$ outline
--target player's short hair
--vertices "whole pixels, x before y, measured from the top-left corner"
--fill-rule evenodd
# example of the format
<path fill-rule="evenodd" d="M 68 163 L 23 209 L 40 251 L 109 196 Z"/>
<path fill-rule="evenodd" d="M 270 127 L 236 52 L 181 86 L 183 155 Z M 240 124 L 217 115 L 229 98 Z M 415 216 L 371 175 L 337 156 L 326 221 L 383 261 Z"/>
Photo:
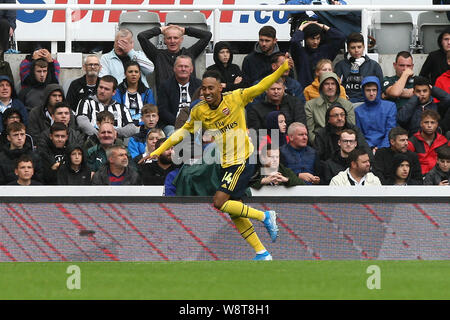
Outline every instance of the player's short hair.
<path fill-rule="evenodd" d="M 431 83 L 429 79 L 425 77 L 421 76 L 415 76 L 414 79 L 414 83 L 413 85 L 414 87 L 419 86 L 427 86 L 431 85 Z"/>
<path fill-rule="evenodd" d="M 113 83 L 113 91 L 117 89 L 118 83 L 116 79 L 116 78 L 111 75 L 104 75 L 104 76 L 100 78 L 100 81 L 108 82 L 109 83 Z"/>
<path fill-rule="evenodd" d="M 7 126 L 6 131 L 8 135 L 13 132 L 17 132 L 23 130 L 24 130 L 26 131 L 26 127 L 23 123 L 19 122 L 14 122 L 12 123 L 11 123 Z"/>
<path fill-rule="evenodd" d="M 127 71 L 129 67 L 134 66 L 136 66 L 140 72 L 141 70 L 141 68 L 138 62 L 133 60 L 126 62 L 124 68 L 125 73 Z"/>
<path fill-rule="evenodd" d="M 221 82 L 223 82 L 223 80 L 222 76 L 218 71 L 214 70 L 209 70 L 205 71 L 202 77 L 202 79 L 209 78 L 209 77 L 214 78 L 218 81 Z"/>
<path fill-rule="evenodd" d="M 153 104 L 146 104 L 142 107 L 141 112 L 142 115 L 146 114 L 153 113 L 159 114 L 159 110 L 157 106 Z"/>
<path fill-rule="evenodd" d="M 357 138 L 357 132 L 355 130 L 351 129 L 345 129 L 341 131 L 339 135 L 341 136 L 344 133 L 346 133 L 350 135 L 355 135 L 356 140 Z"/>
<path fill-rule="evenodd" d="M 22 154 L 20 157 L 15 160 L 15 169 L 18 169 L 20 163 L 23 162 L 31 162 L 33 169 L 34 167 L 34 165 L 33 160 L 30 154 Z"/>
<path fill-rule="evenodd" d="M 436 149 L 437 157 L 438 159 L 445 160 L 450 160 L 450 146 L 446 145 L 445 145 L 441 147 Z"/>
<path fill-rule="evenodd" d="M 45 59 L 41 58 L 40 58 L 36 60 L 34 66 L 35 67 L 37 66 L 41 68 L 48 68 L 48 63 Z"/>
<path fill-rule="evenodd" d="M 356 148 L 350 152 L 348 156 L 348 162 L 349 164 L 352 162 L 357 162 L 358 158 L 363 155 L 368 154 L 364 149 L 358 148 Z"/>
<path fill-rule="evenodd" d="M 57 131 L 66 131 L 67 135 L 68 133 L 68 128 L 64 123 L 60 122 L 55 122 L 51 125 L 50 130 L 50 134 L 52 134 Z"/>
<path fill-rule="evenodd" d="M 127 28 L 123 28 L 123 27 L 119 29 L 116 35 L 116 39 L 118 37 L 127 37 L 131 35 L 132 38 L 133 34 L 131 30 Z"/>
<path fill-rule="evenodd" d="M 56 110 L 60 108 L 68 108 L 70 111 L 70 107 L 66 102 L 62 101 L 64 102 L 59 102 L 55 104 L 54 108 L 51 110 L 49 110 L 49 112 L 51 111 L 53 115 L 54 113 L 55 115 Z"/>
<path fill-rule="evenodd" d="M 364 45 L 364 38 L 361 33 L 353 32 L 348 36 L 346 40 L 347 46 L 351 44 L 352 43 L 363 43 Z"/>
<path fill-rule="evenodd" d="M 118 144 L 113 144 L 113 145 L 106 149 L 106 158 L 109 159 L 112 155 L 112 153 L 116 150 L 120 149 L 124 150 L 128 152 L 127 148 L 125 146 Z"/>
<path fill-rule="evenodd" d="M 180 55 L 178 56 L 177 56 L 174 62 L 174 67 L 178 62 L 179 60 L 184 59 L 188 59 L 193 67 L 193 62 L 192 57 L 191 57 L 187 55 Z"/>
<path fill-rule="evenodd" d="M 433 120 L 438 121 L 441 119 L 441 118 L 438 112 L 434 110 L 430 109 L 427 109 L 423 111 L 421 115 L 421 121 L 422 121 L 427 117 L 431 117 Z"/>
<path fill-rule="evenodd" d="M 408 131 L 401 127 L 395 127 L 391 129 L 389 133 L 389 140 L 396 140 L 397 137 L 401 135 L 407 135 L 408 137 Z"/>
<path fill-rule="evenodd" d="M 271 56 L 270 61 L 271 64 L 277 63 L 279 59 L 279 57 L 285 57 L 286 54 L 282 52 L 278 52 L 276 53 L 275 53 Z"/>
<path fill-rule="evenodd" d="M 412 56 L 410 52 L 406 51 L 401 51 L 397 53 L 395 60 L 395 62 L 397 62 L 399 57 L 403 57 L 403 58 L 407 59 L 411 57 L 412 59 Z"/>
<path fill-rule="evenodd" d="M 259 31 L 259 36 L 264 36 L 269 37 L 273 39 L 277 38 L 276 37 L 276 29 L 274 27 L 270 26 L 263 26 Z"/>
<path fill-rule="evenodd" d="M 107 119 L 108 119 L 112 122 L 114 122 L 114 114 L 109 111 L 105 110 L 98 113 L 97 113 L 96 117 L 96 121 L 100 123 L 101 123 Z"/>
<path fill-rule="evenodd" d="M 315 69 L 316 73 L 317 72 L 326 64 L 330 64 L 333 68 L 333 64 L 331 60 L 329 59 L 320 59 L 317 63 Z"/>
<path fill-rule="evenodd" d="M 305 128 L 307 129 L 306 125 L 300 122 L 294 122 L 290 124 L 287 131 L 288 136 L 292 135 L 297 128 Z"/>

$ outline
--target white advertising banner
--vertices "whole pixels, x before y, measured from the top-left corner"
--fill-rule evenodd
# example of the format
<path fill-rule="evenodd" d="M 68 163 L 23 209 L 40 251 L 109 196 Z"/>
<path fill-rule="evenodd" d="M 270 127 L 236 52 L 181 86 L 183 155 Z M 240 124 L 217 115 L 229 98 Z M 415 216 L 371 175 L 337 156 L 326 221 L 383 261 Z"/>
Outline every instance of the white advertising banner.
<path fill-rule="evenodd" d="M 258 30 L 264 25 L 270 25 L 276 28 L 279 41 L 289 41 L 289 33 L 288 12 L 282 11 L 222 11 L 220 17 L 220 39 L 230 41 L 253 41 L 257 38 Z M 17 19 L 16 40 L 21 41 L 34 41 L 38 39 L 42 41 L 65 41 L 65 12 L 61 10 L 17 10 Z M 79 10 L 72 13 L 72 41 L 112 41 L 115 32 L 121 11 L 95 10 L 96 11 Z M 216 5 L 273 5 L 284 4 L 284 0 L 17 0 L 18 3 L 27 4 L 59 4 L 102 5 L 171 5 L 175 6 L 196 5 L 203 5 L 207 6 Z M 347 4 L 359 5 L 364 4 L 372 4 L 383 5 L 392 4 L 392 0 L 346 0 Z M 212 32 L 214 27 L 212 11 L 203 11 Z M 416 5 L 431 4 L 431 0 L 409 0 L 407 4 Z M 161 23 L 165 22 L 165 12 L 159 12 Z"/>

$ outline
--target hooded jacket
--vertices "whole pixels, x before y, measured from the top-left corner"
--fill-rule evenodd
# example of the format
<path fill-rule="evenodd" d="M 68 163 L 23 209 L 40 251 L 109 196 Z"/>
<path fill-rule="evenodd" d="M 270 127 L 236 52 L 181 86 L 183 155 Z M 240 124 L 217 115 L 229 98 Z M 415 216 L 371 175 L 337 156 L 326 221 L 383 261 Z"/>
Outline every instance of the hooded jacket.
<path fill-rule="evenodd" d="M 393 158 L 398 152 L 394 151 L 391 147 L 387 148 L 382 148 L 378 150 L 375 154 L 372 170 L 375 175 L 380 179 L 383 185 L 385 185 L 392 181 L 393 163 Z M 423 178 L 419 161 L 417 154 L 411 151 L 407 150 L 405 154 L 407 155 L 410 161 L 410 166 L 411 178 L 409 184 L 414 185 L 423 185 Z"/>
<path fill-rule="evenodd" d="M 314 81 L 304 89 L 303 93 L 304 93 L 305 100 L 307 101 L 320 97 L 319 86 L 320 86 L 319 79 L 318 77 L 315 77 Z M 347 99 L 345 89 L 341 84 L 339 88 L 340 90 L 340 97 L 344 99 Z"/>
<path fill-rule="evenodd" d="M 81 146 L 77 145 L 70 145 L 70 143 L 66 149 L 64 160 L 57 171 L 57 185 L 91 185 L 91 172 L 87 164 L 87 159 L 84 150 Z M 81 150 L 82 154 L 82 161 L 80 167 L 78 171 L 73 170 L 71 166 L 71 159 L 70 154 L 76 149 Z"/>
<path fill-rule="evenodd" d="M 60 91 L 64 98 L 64 91 L 62 87 L 58 84 L 50 84 L 43 90 L 42 104 L 38 107 L 34 108 L 29 114 L 29 124 L 27 127 L 27 131 L 33 138 L 35 142 L 37 142 L 41 133 L 47 129 L 49 129 L 52 123 L 51 116 L 47 108 L 48 104 L 49 98 L 52 92 L 56 91 Z M 70 118 L 69 127 L 75 128 L 75 117 L 71 112 Z"/>
<path fill-rule="evenodd" d="M 439 185 L 440 182 L 444 180 L 450 180 L 450 171 L 446 172 L 443 172 L 440 168 L 438 163 L 436 163 L 435 167 L 426 174 L 424 180 L 424 185 Z"/>
<path fill-rule="evenodd" d="M 438 50 L 429 53 L 427 58 L 421 68 L 420 75 L 430 79 L 431 83 L 435 84 L 436 79 L 450 68 L 447 62 L 447 58 L 446 53 L 442 46 L 442 39 L 445 34 L 450 34 L 450 27 L 447 27 L 444 31 L 439 34 L 437 41 L 439 48 Z"/>
<path fill-rule="evenodd" d="M 0 114 L 2 117 L 2 131 L 0 134 L 0 148 L 10 142 L 7 139 L 7 134 L 5 124 L 6 119 L 10 117 L 12 113 L 17 113 L 17 110 L 13 108 L 9 108 L 5 110 L 3 114 Z M 25 144 L 28 145 L 31 150 L 35 150 L 35 143 L 31 135 L 27 134 L 26 135 L 26 140 Z M 24 123 L 22 114 L 19 111 L 20 122 Z"/>
<path fill-rule="evenodd" d="M 357 69 L 355 59 L 351 57 L 349 53 L 344 55 L 344 59 L 338 62 L 335 67 L 335 72 L 341 80 L 342 83 L 351 102 L 364 102 L 364 96 L 361 90 L 361 84 L 363 79 L 368 76 L 375 76 L 379 79 L 379 83 L 382 83 L 383 79 L 383 73 L 380 65 L 375 61 L 366 56 L 362 57 L 364 60 L 362 64 Z"/>
<path fill-rule="evenodd" d="M 405 105 L 398 110 L 397 117 L 398 124 L 409 132 L 409 136 L 410 136 L 417 132 L 420 128 L 421 115 L 423 111 L 428 109 L 438 111 L 440 106 L 432 101 L 434 97 L 441 101 L 438 104 L 446 107 L 450 105 L 450 95 L 443 90 L 437 87 L 432 87 L 430 99 L 425 103 L 421 105 L 419 98 L 415 95 L 412 96 Z"/>
<path fill-rule="evenodd" d="M 47 77 L 43 83 L 39 82 L 35 77 L 34 71 L 37 60 L 32 60 L 29 75 L 25 78 L 24 83 L 26 87 L 23 84 L 22 89 L 19 93 L 19 98 L 24 104 L 29 112 L 33 109 L 40 107 L 43 101 L 45 101 L 45 88 L 50 84 L 58 84 L 58 80 L 55 74 L 54 68 L 55 67 L 53 62 L 48 64 L 48 73 Z M 63 96 L 65 92 L 62 90 Z"/>
<path fill-rule="evenodd" d="M 437 155 L 436 150 L 440 147 L 448 144 L 448 140 L 443 135 L 436 132 L 435 137 L 430 145 L 424 140 L 421 134 L 421 131 L 418 131 L 409 139 L 408 144 L 408 150 L 415 152 L 418 156 L 421 167 L 422 173 L 424 175 L 430 171 L 436 164 L 437 160 Z"/>
<path fill-rule="evenodd" d="M 435 85 L 436 87 L 440 88 L 450 94 L 450 69 L 448 70 L 437 78 Z M 435 102 L 439 102 L 436 98 L 434 101 Z"/>
<path fill-rule="evenodd" d="M 370 101 L 364 96 L 364 103 L 355 109 L 356 124 L 361 130 L 367 142 L 371 148 L 375 147 L 380 148 L 390 146 L 389 137 L 389 133 L 392 128 L 396 127 L 397 123 L 397 109 L 395 103 L 393 102 L 381 99 L 381 86 L 378 78 L 373 76 L 369 76 L 363 79 L 361 91 L 364 94 L 364 86 L 369 83 L 375 83 L 377 87 L 377 95 L 374 101 Z"/>
<path fill-rule="evenodd" d="M 326 112 L 325 119 L 326 123 L 325 127 L 319 129 L 315 137 L 314 146 L 317 151 L 319 157 L 323 162 L 331 158 L 336 152 L 340 150 L 338 143 L 340 136 L 340 131 L 337 127 L 333 126 L 329 123 L 329 118 L 330 112 L 333 108 L 329 108 Z M 356 132 L 357 140 L 357 147 L 365 150 L 368 154 L 371 160 L 373 159 L 373 154 L 371 149 L 367 143 L 362 133 L 356 125 L 348 123 L 347 118 L 347 111 L 341 106 L 346 115 L 346 121 L 342 129 L 351 129 Z"/>
<path fill-rule="evenodd" d="M 304 88 L 311 84 L 314 79 L 314 69 L 317 63 L 321 59 L 330 59 L 332 62 L 336 57 L 341 47 L 343 47 L 345 40 L 345 36 L 342 32 L 335 28 L 330 27 L 330 29 L 325 33 L 322 32 L 320 46 L 315 49 L 300 45 L 305 38 L 304 32 L 300 30 L 296 31 L 290 41 L 290 48 L 296 69 L 296 73 L 299 81 Z"/>
<path fill-rule="evenodd" d="M 339 79 L 335 73 L 331 72 L 324 72 L 320 78 L 320 85 L 319 87 L 320 97 L 307 101 L 305 105 L 306 122 L 308 130 L 308 135 L 310 143 L 314 143 L 315 136 L 319 129 L 325 127 L 326 123 L 325 115 L 327 110 L 334 104 L 339 104 L 346 110 L 347 116 L 346 120 L 350 124 L 355 124 L 355 116 L 353 104 L 349 101 L 340 97 Z M 323 82 L 332 77 L 336 82 L 337 86 L 336 99 L 331 101 L 323 94 L 322 90 Z"/>
<path fill-rule="evenodd" d="M 275 44 L 272 54 L 268 55 L 262 51 L 258 43 L 256 43 L 253 51 L 245 57 L 242 64 L 243 80 L 246 84 L 252 84 L 256 81 L 263 78 L 268 75 L 272 73 L 271 60 L 272 55 L 280 51 L 278 44 Z"/>
<path fill-rule="evenodd" d="M 214 70 L 218 71 L 221 75 L 223 80 L 226 84 L 225 89 L 224 87 L 223 92 L 236 90 L 237 89 L 246 87 L 246 84 L 242 81 L 236 85 L 234 82 L 237 77 L 242 77 L 242 72 L 238 65 L 232 63 L 233 61 L 233 54 L 231 46 L 228 42 L 221 41 L 216 43 L 214 47 L 214 51 L 213 58 L 215 63 L 207 68 L 207 70 Z M 228 62 L 226 66 L 220 61 L 218 54 L 223 49 L 228 49 L 230 53 L 230 57 Z"/>
<path fill-rule="evenodd" d="M 28 144 L 25 144 L 23 148 L 21 149 L 10 150 L 10 144 L 8 143 L 2 147 L 0 154 L 0 185 L 4 185 L 16 180 L 17 180 L 17 176 L 15 174 L 15 162 L 20 156 L 24 154 L 28 154 L 32 157 L 34 168 L 34 174 L 32 179 L 37 181 L 42 182 L 43 176 L 40 158 L 36 152 L 34 152 Z"/>
<path fill-rule="evenodd" d="M 57 170 L 52 170 L 54 169 L 50 168 L 58 162 L 61 164 L 64 160 L 64 157 L 66 153 L 66 147 L 61 148 L 57 148 L 49 138 L 45 144 L 40 145 L 38 148 L 39 155 L 41 159 L 41 163 L 43 171 L 43 177 L 44 181 L 43 181 L 45 185 L 57 185 Z"/>
<path fill-rule="evenodd" d="M 407 155 L 402 153 L 396 153 L 393 158 L 392 161 L 392 166 L 391 168 L 392 170 L 389 177 L 386 182 L 387 185 L 395 185 L 395 181 L 397 172 L 397 170 L 400 166 L 402 162 L 406 161 L 410 164 L 410 169 L 407 177 L 405 182 L 408 186 L 409 185 L 411 181 L 411 171 L 412 173 L 411 166 L 411 161 Z"/>
<path fill-rule="evenodd" d="M 8 76 L 4 75 L 0 75 L 0 82 L 3 81 L 8 81 L 11 87 L 11 103 L 8 108 L 12 108 L 16 110 L 21 114 L 22 118 L 22 122 L 26 125 L 28 124 L 28 112 L 25 106 L 22 102 L 22 101 L 17 98 L 17 94 L 15 90 L 14 83 Z M 3 127 L 3 113 L 7 110 L 5 109 L 4 111 L 2 106 L 0 106 L 0 132 L 3 132 L 4 128 Z"/>

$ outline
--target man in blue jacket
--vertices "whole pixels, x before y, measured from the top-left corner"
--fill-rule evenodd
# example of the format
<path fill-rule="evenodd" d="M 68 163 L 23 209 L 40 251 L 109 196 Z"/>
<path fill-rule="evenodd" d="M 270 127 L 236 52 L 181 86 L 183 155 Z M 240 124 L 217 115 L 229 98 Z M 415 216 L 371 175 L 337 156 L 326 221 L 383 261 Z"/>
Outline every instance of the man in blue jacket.
<path fill-rule="evenodd" d="M 292 37 L 290 43 L 290 47 L 293 60 L 296 67 L 297 78 L 303 87 L 304 88 L 311 84 L 315 77 L 314 72 L 317 62 L 321 59 L 330 59 L 332 62 L 336 57 L 341 47 L 343 47 L 345 40 L 345 36 L 342 32 L 335 28 L 332 28 L 324 24 L 321 24 L 315 21 L 309 21 L 302 24 Z M 305 46 L 301 45 L 304 39 Z"/>
<path fill-rule="evenodd" d="M 357 108 L 355 108 L 356 125 L 360 128 L 365 137 L 367 142 L 372 149 L 376 149 L 390 146 L 389 137 L 389 133 L 392 128 L 396 127 L 397 122 L 396 118 L 397 112 L 396 106 L 394 102 L 381 99 L 381 86 L 378 78 L 374 76 L 369 76 L 364 78 L 361 84 L 365 102 Z"/>

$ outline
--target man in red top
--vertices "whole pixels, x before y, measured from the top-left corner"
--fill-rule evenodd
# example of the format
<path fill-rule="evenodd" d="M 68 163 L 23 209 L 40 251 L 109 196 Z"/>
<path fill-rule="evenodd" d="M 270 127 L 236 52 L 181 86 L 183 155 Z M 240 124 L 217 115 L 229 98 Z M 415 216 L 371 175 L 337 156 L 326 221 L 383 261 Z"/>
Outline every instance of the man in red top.
<path fill-rule="evenodd" d="M 437 132 L 438 124 L 440 117 L 436 111 L 432 110 L 425 110 L 422 112 L 420 125 L 421 129 L 410 138 L 408 142 L 408 150 L 415 152 L 418 156 L 423 176 L 427 173 L 436 165 L 437 157 L 436 149 L 440 147 L 448 144 L 448 140 L 444 136 Z"/>

